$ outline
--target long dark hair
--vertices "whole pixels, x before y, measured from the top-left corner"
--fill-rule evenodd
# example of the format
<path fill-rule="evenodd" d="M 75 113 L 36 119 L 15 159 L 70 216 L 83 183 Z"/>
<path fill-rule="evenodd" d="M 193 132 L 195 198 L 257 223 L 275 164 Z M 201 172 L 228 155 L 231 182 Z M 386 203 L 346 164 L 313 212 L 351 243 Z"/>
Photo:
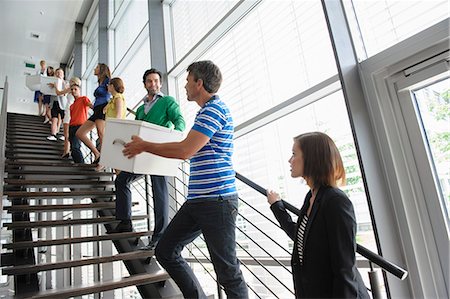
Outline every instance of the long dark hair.
<path fill-rule="evenodd" d="M 102 63 L 98 63 L 99 70 L 98 79 L 98 83 L 101 84 L 105 81 L 106 78 L 110 79 L 111 77 L 110 69 L 109 68 L 106 64 Z"/>

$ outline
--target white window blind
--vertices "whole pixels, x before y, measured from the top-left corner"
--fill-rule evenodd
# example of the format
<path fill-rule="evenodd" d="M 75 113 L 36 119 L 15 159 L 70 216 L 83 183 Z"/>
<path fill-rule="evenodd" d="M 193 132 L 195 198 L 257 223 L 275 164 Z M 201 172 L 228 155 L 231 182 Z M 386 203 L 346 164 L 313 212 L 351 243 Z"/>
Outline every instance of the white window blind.
<path fill-rule="evenodd" d="M 219 94 L 230 107 L 236 125 L 245 121 L 311 87 L 337 73 L 334 57 L 321 4 L 317 1 L 265 1 L 251 12 L 204 55 L 199 59 L 209 59 L 215 62 L 221 69 L 224 79 Z M 189 120 L 193 109 L 191 104 L 186 105 L 184 88 L 186 75 L 182 74 L 178 79 L 179 97 L 183 106 L 183 112 L 187 114 Z"/>
<path fill-rule="evenodd" d="M 209 0 L 198 0 L 194 1 L 186 0 L 176 0 L 171 7 L 171 15 L 172 15 L 174 50 L 175 62 L 182 58 L 217 22 L 239 1 L 235 0 L 217 0 L 213 1 Z"/>
<path fill-rule="evenodd" d="M 352 34 L 355 41 L 364 43 L 357 50 L 359 59 L 363 60 L 374 55 L 415 34 L 449 17 L 450 15 L 450 9 L 448 0 L 428 0 L 424 1 L 398 0 L 386 0 L 382 1 L 370 0 L 345 0 L 346 13 L 350 22 Z"/>
<path fill-rule="evenodd" d="M 116 65 L 119 62 L 148 21 L 148 4 L 146 0 L 137 0 L 131 2 L 127 8 L 124 14 L 117 25 L 114 32 L 115 52 L 115 61 Z"/>

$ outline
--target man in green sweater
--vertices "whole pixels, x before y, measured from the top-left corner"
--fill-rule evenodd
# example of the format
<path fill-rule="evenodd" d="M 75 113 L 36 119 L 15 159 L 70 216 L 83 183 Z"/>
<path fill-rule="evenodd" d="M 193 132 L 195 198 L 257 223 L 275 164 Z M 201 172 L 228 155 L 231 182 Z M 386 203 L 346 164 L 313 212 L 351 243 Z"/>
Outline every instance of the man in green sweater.
<path fill-rule="evenodd" d="M 143 82 L 148 94 L 143 99 L 143 104 L 136 110 L 136 120 L 142 120 L 147 122 L 181 131 L 185 130 L 185 122 L 180 110 L 179 105 L 173 97 L 164 95 L 161 91 L 162 81 L 162 76 L 160 71 L 152 68 L 146 71 L 143 76 Z M 116 217 L 120 222 L 115 229 L 108 231 L 108 233 L 113 233 L 128 232 L 132 231 L 131 214 L 131 195 L 130 184 L 144 175 L 121 171 L 115 180 L 116 206 Z M 141 249 L 149 250 L 153 250 L 163 233 L 168 224 L 168 212 L 169 208 L 168 197 L 167 177 L 163 176 L 151 175 L 152 188 L 154 207 L 154 215 L 155 223 L 152 238 L 148 245 Z"/>

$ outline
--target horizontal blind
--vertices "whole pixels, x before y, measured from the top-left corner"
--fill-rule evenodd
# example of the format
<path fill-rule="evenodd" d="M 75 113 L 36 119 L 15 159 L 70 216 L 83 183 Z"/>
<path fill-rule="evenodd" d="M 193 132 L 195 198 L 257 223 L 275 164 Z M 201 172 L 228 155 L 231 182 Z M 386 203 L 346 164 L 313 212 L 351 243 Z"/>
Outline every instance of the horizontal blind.
<path fill-rule="evenodd" d="M 362 60 L 372 56 L 417 33 L 449 17 L 450 15 L 449 2 L 445 0 L 408 1 L 402 0 L 368 1 L 353 0 L 345 2 L 346 12 L 351 18 L 356 17 L 357 22 L 350 22 L 352 34 L 355 40 L 362 40 L 366 54 L 361 49 L 358 54 L 359 59 Z"/>
<path fill-rule="evenodd" d="M 201 59 L 210 59 L 220 67 L 224 78 L 219 94 L 229 106 L 236 125 L 237 125 L 290 98 L 337 73 L 336 66 L 322 8 L 320 1 L 264 1 L 244 18 L 217 43 L 206 52 Z M 184 86 L 185 74 L 178 79 L 179 95 L 181 99 L 185 98 Z M 182 112 L 192 115 L 192 109 L 188 103 Z"/>

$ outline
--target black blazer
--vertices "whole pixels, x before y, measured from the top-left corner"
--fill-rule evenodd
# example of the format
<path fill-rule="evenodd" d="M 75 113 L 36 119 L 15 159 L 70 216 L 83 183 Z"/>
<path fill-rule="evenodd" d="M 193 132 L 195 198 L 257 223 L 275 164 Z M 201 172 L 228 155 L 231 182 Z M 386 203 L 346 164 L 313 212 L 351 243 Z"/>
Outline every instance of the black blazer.
<path fill-rule="evenodd" d="M 299 223 L 308 210 L 311 191 L 307 194 L 297 223 L 293 222 L 282 202 L 278 201 L 271 205 L 271 209 L 283 229 L 294 242 L 294 247 L 291 260 L 296 298 L 370 298 L 360 275 L 356 267 L 355 253 L 356 249 L 356 222 L 352 203 L 341 189 L 326 187 L 320 187 L 312 208 L 304 234 L 303 264 L 300 264 L 298 255 L 297 232 Z"/>

